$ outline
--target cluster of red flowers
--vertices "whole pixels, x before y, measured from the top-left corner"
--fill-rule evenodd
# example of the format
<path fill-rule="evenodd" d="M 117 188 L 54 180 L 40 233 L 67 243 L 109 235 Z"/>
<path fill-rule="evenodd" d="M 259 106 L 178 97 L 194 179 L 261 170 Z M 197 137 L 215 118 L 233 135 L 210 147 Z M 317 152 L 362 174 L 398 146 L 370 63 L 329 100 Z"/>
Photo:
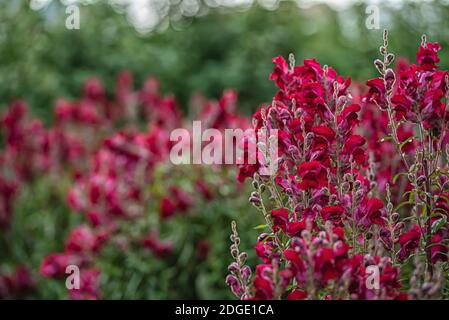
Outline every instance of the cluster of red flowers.
<path fill-rule="evenodd" d="M 353 84 L 330 67 L 321 65 L 313 59 L 296 66 L 292 55 L 289 63 L 282 57 L 273 58 L 275 67 L 269 78 L 277 84 L 278 92 L 269 105 L 261 107 L 251 119 L 257 137 L 267 137 L 264 141 L 243 140 L 244 154 L 248 158 L 251 144 L 257 143 L 257 162 L 240 164 L 237 180 L 251 179 L 254 189 L 249 200 L 262 213 L 266 223 L 255 247 L 256 256 L 263 262 L 256 267 L 253 277 L 245 252 L 239 252 L 240 239 L 234 223 L 231 250 L 233 258 L 226 281 L 235 295 L 243 299 L 402 299 L 440 296 L 445 282 L 443 270 L 448 264 L 449 217 L 448 129 L 449 73 L 438 68 L 440 46 L 423 39 L 416 56 L 416 65 L 401 60 L 393 70 L 394 55 L 388 52 L 388 41 L 386 33 L 380 51 L 383 59 L 374 61 L 380 76 L 361 84 Z M 172 255 L 178 245 L 165 236 L 164 228 L 172 218 L 189 214 L 192 209 L 217 196 L 218 185 L 224 181 L 205 182 L 201 166 L 189 167 L 188 183 L 177 183 L 176 176 L 183 176 L 182 169 L 168 163 L 173 142 L 169 134 L 176 128 L 189 127 L 184 121 L 174 98 L 160 93 L 158 80 L 149 77 L 140 90 L 134 90 L 131 74 L 125 72 L 119 75 L 114 99 L 110 99 L 98 79 L 87 80 L 80 99 L 75 101 L 59 100 L 54 109 L 55 124 L 49 128 L 30 116 L 24 103 L 16 100 L 1 117 L 1 128 L 4 138 L 4 150 L 0 152 L 0 228 L 7 230 L 13 216 L 14 204 L 21 189 L 45 174 L 56 184 L 55 178 L 68 179 L 67 202 L 71 210 L 83 214 L 83 222 L 68 233 L 62 252 L 50 253 L 41 260 L 40 274 L 49 278 L 66 278 L 68 265 L 76 265 L 80 270 L 80 288 L 68 292 L 72 299 L 95 299 L 101 297 L 99 259 L 106 245 L 125 252 L 132 246 L 143 248 L 159 259 Z M 236 113 L 237 93 L 228 89 L 218 101 L 208 101 L 200 96 L 192 98 L 191 118 L 200 120 L 203 128 L 223 129 L 248 128 L 250 122 Z M 22 266 L 14 272 L 0 275 L 0 298 L 19 297 L 35 285 L 29 272 Z M 196 257 L 200 260 L 207 258 L 211 244 L 204 239 L 196 244 Z M 277 142 L 274 159 L 265 156 L 275 138 Z M 278 169 L 274 175 L 265 175 L 273 161 Z"/>
<path fill-rule="evenodd" d="M 25 294 L 35 287 L 35 282 L 34 282 L 28 269 L 22 266 L 18 266 L 13 272 L 6 274 L 0 274 L 0 300 L 5 299 L 15 299 L 21 298 Z"/>
<path fill-rule="evenodd" d="M 380 160 L 378 170 L 384 172 L 386 179 L 392 180 L 395 175 L 407 174 L 407 178 L 398 179 L 398 188 L 408 195 L 415 197 L 416 201 L 411 200 L 403 202 L 412 206 L 413 211 L 417 214 L 416 225 L 412 226 L 409 231 L 394 239 L 401 247 L 398 256 L 402 261 L 419 248 L 420 240 L 425 240 L 428 263 L 433 265 L 439 261 L 447 261 L 448 243 L 447 245 L 448 233 L 447 217 L 449 212 L 446 183 L 448 177 L 445 173 L 448 154 L 443 154 L 448 142 L 448 118 L 449 73 L 438 68 L 440 45 L 437 43 L 428 43 L 424 36 L 416 56 L 417 64 L 409 64 L 403 61 L 399 63 L 396 71 L 387 68 L 388 54 L 384 45 L 384 62 L 377 60 L 376 65 L 383 77 L 373 79 L 367 82 L 368 92 L 364 98 L 367 108 L 372 108 L 375 104 L 382 112 L 384 128 L 388 125 L 391 129 L 390 141 L 378 144 L 392 153 L 396 152 L 396 169 L 391 169 L 392 161 L 388 166 Z M 427 204 L 427 208 L 420 208 L 419 201 Z M 384 230 L 388 237 L 391 232 Z M 429 209 L 431 213 L 430 217 L 426 213 Z M 379 148 L 375 151 L 373 147 L 373 152 L 380 152 Z M 379 153 L 375 158 L 382 158 Z M 427 216 L 424 220 L 421 216 Z"/>
<path fill-rule="evenodd" d="M 173 97 L 161 97 L 157 80 L 153 78 L 148 79 L 141 90 L 134 91 L 129 73 L 122 73 L 118 78 L 115 101 L 109 101 L 99 80 L 91 79 L 86 83 L 82 99 L 78 101 L 58 101 L 55 108 L 55 126 L 47 130 L 37 121 L 26 119 L 26 110 L 23 103 L 14 103 L 4 117 L 7 147 L 4 159 L 14 160 L 4 164 L 16 166 L 15 171 L 7 167 L 7 172 L 16 172 L 20 179 L 8 180 L 2 176 L 0 183 L 3 198 L 0 216 L 5 227 L 11 217 L 14 198 L 18 186 L 10 181 L 30 181 L 34 175 L 69 173 L 72 184 L 67 193 L 67 201 L 71 209 L 84 215 L 86 223 L 75 227 L 67 237 L 63 252 L 50 254 L 42 259 L 40 274 L 50 278 L 66 278 L 68 265 L 76 265 L 80 270 L 80 289 L 69 290 L 72 299 L 94 299 L 101 296 L 99 280 L 101 273 L 96 261 L 105 245 L 111 244 L 125 252 L 131 244 L 147 248 L 157 257 L 164 257 L 172 253 L 174 245 L 170 240 L 162 240 L 159 234 L 160 223 L 178 214 L 186 214 L 197 202 L 213 200 L 215 187 L 202 180 L 201 169 L 190 177 L 191 186 L 187 190 L 173 182 L 165 183 L 157 177 L 159 170 L 174 175 L 175 169 L 169 163 L 169 152 L 173 143 L 170 139 L 170 131 L 187 124 L 182 122 L 181 113 Z M 237 115 L 235 108 L 237 96 L 235 91 L 228 90 L 218 102 L 199 99 L 197 103 L 198 112 L 197 116 L 204 126 L 217 129 L 233 128 L 245 124 L 245 119 Z M 128 221 L 135 222 L 140 221 L 143 227 L 139 234 L 130 235 L 124 226 Z M 205 240 L 197 244 L 197 259 L 205 259 L 209 250 L 209 243 Z M 155 222 L 148 225 L 149 215 L 153 209 L 159 212 Z M 139 131 L 140 119 L 148 128 L 146 133 Z M 167 189 L 154 191 L 152 185 Z M 191 194 L 196 191 L 201 196 L 196 199 Z"/>
<path fill-rule="evenodd" d="M 269 232 L 260 235 L 255 250 L 263 264 L 257 266 L 251 289 L 236 278 L 231 285 L 235 294 L 235 286 L 246 287 L 236 296 L 246 299 L 401 299 L 409 297 L 400 280 L 401 266 L 414 257 L 414 265 L 425 263 L 428 274 L 427 282 L 423 287 L 438 295 L 442 285 L 442 267 L 434 268 L 435 263 L 448 260 L 448 234 L 447 159 L 443 155 L 447 135 L 448 73 L 437 69 L 439 44 L 423 41 L 417 53 L 417 66 L 401 61 L 396 72 L 387 67 L 394 61 L 394 55 L 387 52 L 388 41 L 386 33 L 380 51 L 385 60 L 376 60 L 375 64 L 382 77 L 367 81 L 367 92 L 356 97 L 348 93 L 351 81 L 340 76 L 330 67 L 321 65 L 314 60 L 304 60 L 303 65 L 295 66 L 291 55 L 289 65 L 283 57 L 274 58 L 275 69 L 270 76 L 279 89 L 271 104 L 256 112 L 252 120 L 256 131 L 263 130 L 268 136 L 277 134 L 279 169 L 274 176 L 264 176 L 261 171 L 262 163 L 240 165 L 239 178 L 251 178 L 255 189 L 249 201 L 264 214 Z M 370 271 L 375 269 L 378 274 L 377 287 L 368 286 Z M 412 287 L 416 289 L 416 279 L 409 278 Z M 354 92 L 361 91 L 362 86 L 355 84 Z M 415 138 L 417 126 L 421 134 Z"/>

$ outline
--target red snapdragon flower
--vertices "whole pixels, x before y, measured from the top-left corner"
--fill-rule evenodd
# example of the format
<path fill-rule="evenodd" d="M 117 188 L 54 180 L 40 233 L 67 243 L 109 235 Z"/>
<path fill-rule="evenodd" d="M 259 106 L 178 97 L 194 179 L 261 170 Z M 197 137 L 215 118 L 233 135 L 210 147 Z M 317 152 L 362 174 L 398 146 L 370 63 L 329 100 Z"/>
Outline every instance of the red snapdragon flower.
<path fill-rule="evenodd" d="M 441 47 L 439 43 L 435 42 L 435 43 L 428 42 L 419 47 L 416 55 L 416 59 L 421 69 L 425 71 L 432 71 L 439 67 L 436 64 L 440 62 L 438 55 L 438 51 L 440 51 Z"/>
<path fill-rule="evenodd" d="M 289 220 L 289 215 L 288 211 L 284 208 L 279 208 L 281 209 L 275 209 L 271 211 L 271 215 L 273 219 L 273 229 L 275 232 L 281 229 L 285 232 L 286 231 Z"/>
<path fill-rule="evenodd" d="M 356 209 L 356 215 L 358 218 L 361 225 L 365 227 L 368 227 L 374 224 L 376 225 L 383 226 L 385 223 L 384 218 L 386 213 L 383 201 L 377 198 L 365 198 L 362 202 L 360 207 Z"/>
<path fill-rule="evenodd" d="M 420 242 L 422 232 L 419 226 L 415 225 L 414 225 L 412 229 L 411 229 L 407 232 L 400 235 L 399 239 L 399 243 L 401 248 L 399 252 L 398 253 L 398 258 L 402 261 L 409 257 L 411 253 L 413 253 L 419 246 L 419 240 Z"/>
<path fill-rule="evenodd" d="M 327 176 L 327 172 L 325 167 L 318 161 L 312 161 L 308 162 L 304 162 L 300 164 L 297 170 L 298 174 L 301 178 L 300 188 L 304 190 L 310 189 L 310 188 L 314 189 L 319 188 L 326 187 L 328 183 Z"/>
<path fill-rule="evenodd" d="M 333 206 L 329 206 L 322 208 L 320 214 L 325 221 L 329 221 L 333 222 L 334 225 L 340 225 L 341 222 L 344 214 L 345 214 L 345 210 L 343 206 L 341 205 L 335 205 Z"/>

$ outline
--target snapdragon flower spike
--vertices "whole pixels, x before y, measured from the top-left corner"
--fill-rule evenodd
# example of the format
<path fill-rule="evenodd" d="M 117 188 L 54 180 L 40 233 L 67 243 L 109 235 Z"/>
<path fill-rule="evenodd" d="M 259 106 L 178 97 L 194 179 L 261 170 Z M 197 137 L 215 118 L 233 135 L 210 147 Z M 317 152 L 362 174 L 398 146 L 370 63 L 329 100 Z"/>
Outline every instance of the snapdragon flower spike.
<path fill-rule="evenodd" d="M 396 154 L 400 155 L 401 164 L 393 174 L 402 176 L 399 182 L 410 196 L 408 202 L 398 196 L 397 203 L 408 205 L 407 217 L 411 222 L 407 232 L 399 236 L 398 241 L 400 247 L 398 253 L 399 260 L 405 260 L 413 253 L 426 257 L 428 272 L 433 276 L 435 263 L 447 260 L 447 217 L 449 212 L 444 199 L 447 192 L 447 155 L 442 155 L 447 146 L 448 122 L 449 73 L 438 66 L 439 60 L 438 53 L 441 49 L 440 44 L 428 42 L 424 35 L 416 56 L 416 64 L 400 64 L 395 72 L 390 68 L 394 55 L 388 52 L 388 33 L 384 31 L 384 45 L 380 49 L 384 59 L 375 61 L 381 77 L 368 81 L 369 91 L 365 98 L 368 103 L 373 103 L 380 107 L 381 112 L 387 115 L 387 135 Z M 400 130 L 407 130 L 406 135 Z"/>
<path fill-rule="evenodd" d="M 328 66 L 323 67 L 314 60 L 305 60 L 302 66 L 288 65 L 284 58 L 278 57 L 273 60 L 276 66 L 269 79 L 275 80 L 279 90 L 269 106 L 264 107 L 253 116 L 253 124 L 256 131 L 265 130 L 269 136 L 271 130 L 278 129 L 279 149 L 279 169 L 271 180 L 260 172 L 261 163 L 240 165 L 239 180 L 252 177 L 255 190 L 249 200 L 263 213 L 270 231 L 260 236 L 255 247 L 257 256 L 264 262 L 256 268 L 251 297 L 255 299 L 316 299 L 322 297 L 326 299 L 384 299 L 405 298 L 400 292 L 399 269 L 389 255 L 382 257 L 376 254 L 379 250 L 374 244 L 380 240 L 380 230 L 386 227 L 388 210 L 381 199 L 373 196 L 376 180 L 372 177 L 373 167 L 369 161 L 365 138 L 359 132 L 361 106 L 349 92 L 350 79 L 344 79 Z M 366 281 L 369 275 L 366 268 L 371 265 L 380 269 L 380 290 L 367 288 Z M 271 202 L 266 204 L 262 194 L 268 192 Z"/>
<path fill-rule="evenodd" d="M 48 172 L 51 166 L 49 134 L 39 119 L 32 118 L 29 114 L 27 105 L 22 101 L 18 100 L 11 103 L 8 109 L 2 117 L 0 122 L 3 133 L 4 131 L 6 148 L 3 160 L 16 175 L 18 180 L 24 183 L 33 180 L 36 175 L 44 172 Z"/>
<path fill-rule="evenodd" d="M 304 65 L 286 68 L 285 58 L 279 57 L 274 60 L 277 66 L 271 76 L 277 83 L 279 90 L 271 105 L 263 111 L 267 116 L 255 116 L 256 129 L 262 126 L 280 131 L 282 161 L 276 179 L 283 191 L 293 193 L 292 197 L 296 204 L 302 196 L 302 191 L 311 200 L 309 206 L 302 203 L 304 212 L 310 207 L 313 211 L 320 211 L 325 208 L 322 217 L 335 219 L 335 215 L 329 214 L 330 210 L 336 211 L 345 218 L 357 211 L 353 216 L 361 226 L 368 227 L 373 224 L 382 225 L 383 207 L 381 200 L 374 198 L 368 198 L 369 184 L 364 175 L 368 157 L 365 147 L 365 138 L 354 132 L 358 122 L 359 105 L 351 102 L 351 97 L 347 90 L 351 79 L 345 79 L 337 74 L 332 68 L 322 67 L 314 60 L 305 60 Z M 341 189 L 345 175 L 350 175 L 352 180 L 346 190 Z M 348 208 L 348 202 L 359 205 L 359 210 Z M 335 198 L 335 203 L 330 203 L 331 197 Z M 319 206 L 314 209 L 314 201 Z M 321 193 L 327 188 L 326 195 Z"/>
<path fill-rule="evenodd" d="M 232 256 L 234 260 L 228 267 L 229 273 L 226 278 L 226 283 L 230 288 L 233 294 L 237 297 L 243 300 L 250 299 L 249 286 L 251 275 L 251 271 L 250 267 L 245 264 L 246 263 L 247 253 L 245 252 L 240 252 L 239 248 L 240 240 L 237 229 L 235 221 L 232 221 L 231 227 L 232 229 L 232 233 L 230 237 L 232 244 L 230 247 L 230 251 Z M 256 274 L 254 281 L 259 281 L 259 274 Z"/>

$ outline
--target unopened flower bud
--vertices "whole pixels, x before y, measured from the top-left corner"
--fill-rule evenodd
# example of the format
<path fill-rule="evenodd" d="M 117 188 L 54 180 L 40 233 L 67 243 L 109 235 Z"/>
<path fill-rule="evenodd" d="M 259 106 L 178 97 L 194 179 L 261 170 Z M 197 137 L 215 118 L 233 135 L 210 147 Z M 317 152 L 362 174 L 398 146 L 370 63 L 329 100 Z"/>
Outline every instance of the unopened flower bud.
<path fill-rule="evenodd" d="M 330 192 L 328 188 L 327 187 L 323 187 L 321 190 L 321 193 L 324 195 L 329 196 L 330 194 Z"/>
<path fill-rule="evenodd" d="M 426 177 L 422 175 L 416 180 L 416 182 L 418 186 L 422 186 L 425 182 L 426 181 Z"/>
<path fill-rule="evenodd" d="M 253 180 L 252 183 L 254 189 L 258 189 L 259 185 L 258 181 L 257 180 Z"/>
<path fill-rule="evenodd" d="M 353 177 L 352 174 L 346 173 L 345 175 L 344 173 L 343 180 L 346 181 L 351 182 L 353 181 Z"/>
<path fill-rule="evenodd" d="M 227 285 L 229 286 L 236 285 L 234 284 L 238 283 L 238 281 L 236 277 L 232 275 L 228 275 L 225 280 Z"/>
<path fill-rule="evenodd" d="M 386 70 L 384 78 L 386 83 L 386 89 L 387 91 L 391 91 L 393 87 L 396 80 L 396 78 L 395 74 L 393 70 L 389 68 L 389 69 Z"/>
<path fill-rule="evenodd" d="M 306 240 L 309 240 L 310 238 L 310 232 L 307 230 L 303 230 L 301 234 L 302 238 Z"/>
<path fill-rule="evenodd" d="M 249 202 L 254 205 L 257 206 L 261 204 L 261 200 L 258 193 L 256 192 L 252 192 L 250 198 L 249 197 Z"/>
<path fill-rule="evenodd" d="M 385 238 L 390 236 L 390 232 L 387 228 L 383 227 L 382 227 L 379 232 L 380 237 L 381 237 Z"/>
<path fill-rule="evenodd" d="M 340 96 L 337 101 L 337 109 L 341 109 L 343 108 L 345 104 L 347 104 L 349 99 L 345 96 Z"/>
<path fill-rule="evenodd" d="M 402 222 L 399 222 L 399 223 L 395 225 L 394 230 L 395 234 L 397 232 L 400 232 L 405 226 L 406 225 Z"/>
<path fill-rule="evenodd" d="M 235 277 L 232 275 L 228 275 L 226 278 L 226 284 L 230 287 L 232 292 L 237 296 L 240 296 L 242 292 L 241 291 L 241 287 L 239 282 L 236 277 Z"/>
<path fill-rule="evenodd" d="M 269 235 L 268 233 L 263 233 L 259 235 L 257 241 L 260 242 L 264 241 Z"/>
<path fill-rule="evenodd" d="M 388 212 L 392 212 L 393 210 L 393 205 L 390 201 L 387 205 L 387 210 Z"/>
<path fill-rule="evenodd" d="M 290 112 L 286 109 L 282 109 L 278 112 L 278 116 L 279 120 L 287 120 L 291 118 L 291 116 Z"/>
<path fill-rule="evenodd" d="M 399 221 L 400 216 L 399 213 L 395 212 L 391 215 L 391 217 L 393 222 L 395 222 L 395 223 Z"/>
<path fill-rule="evenodd" d="M 228 267 L 228 271 L 232 273 L 236 273 L 239 269 L 239 264 L 238 266 L 237 262 L 232 262 Z"/>
<path fill-rule="evenodd" d="M 342 189 L 343 193 L 348 193 L 350 189 L 350 184 L 348 182 L 344 182 L 342 185 Z"/>
<path fill-rule="evenodd" d="M 433 286 L 433 284 L 428 282 L 424 283 L 422 286 L 422 290 L 425 291 L 429 291 Z"/>
<path fill-rule="evenodd" d="M 384 74 L 384 70 L 385 68 L 384 64 L 381 60 L 377 59 L 374 62 L 374 64 L 376 68 L 380 74 Z"/>
<path fill-rule="evenodd" d="M 241 271 L 241 276 L 242 274 L 243 279 L 248 280 L 251 276 L 252 272 L 250 267 L 248 266 L 244 266 Z"/>
<path fill-rule="evenodd" d="M 322 246 L 323 242 L 323 239 L 318 237 L 314 238 L 313 237 L 312 243 L 314 246 L 318 248 L 318 247 Z"/>
<path fill-rule="evenodd" d="M 389 65 L 394 61 L 395 57 L 396 56 L 392 53 L 389 53 L 386 58 L 387 65 Z"/>
<path fill-rule="evenodd" d="M 355 193 L 354 200 L 357 205 L 361 202 L 365 194 L 364 190 L 362 189 L 359 190 Z"/>
<path fill-rule="evenodd" d="M 305 138 L 305 143 L 307 149 L 310 145 L 314 137 L 314 134 L 311 132 L 307 133 L 307 134 Z"/>
<path fill-rule="evenodd" d="M 331 205 L 335 205 L 337 202 L 337 196 L 334 194 L 332 194 L 329 198 L 329 204 Z"/>
<path fill-rule="evenodd" d="M 247 258 L 247 253 L 245 252 L 241 252 L 238 258 L 239 262 L 242 264 L 244 264 Z"/>

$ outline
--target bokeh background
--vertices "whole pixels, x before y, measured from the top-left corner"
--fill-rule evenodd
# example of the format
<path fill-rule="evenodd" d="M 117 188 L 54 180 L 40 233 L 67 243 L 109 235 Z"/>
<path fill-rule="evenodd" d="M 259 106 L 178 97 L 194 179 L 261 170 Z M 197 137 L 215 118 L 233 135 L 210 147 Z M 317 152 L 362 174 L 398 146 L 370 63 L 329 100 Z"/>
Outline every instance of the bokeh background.
<path fill-rule="evenodd" d="M 339 72 L 357 79 L 366 79 L 375 74 L 371 62 L 377 55 L 382 29 L 387 28 L 391 34 L 391 49 L 398 55 L 413 59 L 421 34 L 426 33 L 430 40 L 439 41 L 444 48 L 448 48 L 449 1 L 412 1 L 404 0 L 370 1 L 334 0 L 323 1 L 311 0 L 288 1 L 268 0 L 116 0 L 102 1 L 0 0 L 0 105 L 4 105 L 14 97 L 23 97 L 29 102 L 36 114 L 49 120 L 55 95 L 71 97 L 76 96 L 87 77 L 97 76 L 111 89 L 120 70 L 130 70 L 138 83 L 151 73 L 161 80 L 163 91 L 173 93 L 184 108 L 193 92 L 200 91 L 208 97 L 218 97 L 224 88 L 238 88 L 241 107 L 250 112 L 273 95 L 275 88 L 267 79 L 272 66 L 271 57 L 294 53 L 297 60 L 314 57 L 323 64 L 335 66 Z M 79 30 L 65 29 L 66 5 L 80 3 L 81 25 Z M 380 15 L 380 30 L 368 30 L 365 25 L 367 7 L 371 4 L 377 4 Z M 449 66 L 449 55 L 442 53 L 442 66 Z"/>
<path fill-rule="evenodd" d="M 173 95 L 186 114 L 193 94 L 199 92 L 209 99 L 218 99 L 226 88 L 236 88 L 239 95 L 238 114 L 249 115 L 262 103 L 269 102 L 275 91 L 275 85 L 268 80 L 273 57 L 293 53 L 298 61 L 307 58 L 315 58 L 321 63 L 333 66 L 341 75 L 350 76 L 356 81 L 373 77 L 376 72 L 372 62 L 377 56 L 383 28 L 390 30 L 390 50 L 412 61 L 423 33 L 427 34 L 429 41 L 439 41 L 443 48 L 441 66 L 449 68 L 449 0 L 421 1 L 398 1 L 304 0 L 290 1 L 268 0 L 91 0 L 78 1 L 61 0 L 0 0 L 0 112 L 5 111 L 9 103 L 18 97 L 27 102 L 33 116 L 40 118 L 48 128 L 54 124 L 53 107 L 58 98 L 76 99 L 80 97 L 83 85 L 88 78 L 95 77 L 101 80 L 110 97 L 114 96 L 117 75 L 125 69 L 133 74 L 136 87 L 141 87 L 147 76 L 152 75 L 159 79 L 163 95 Z M 247 230 L 242 238 L 242 247 L 249 251 L 251 262 L 255 259 L 253 247 L 258 233 L 254 228 L 263 221 L 248 203 L 249 191 L 232 187 L 236 172 L 226 171 L 219 173 L 201 171 L 202 179 L 208 182 L 225 181 L 217 192 L 219 201 L 211 201 L 194 209 L 193 218 L 178 218 L 169 223 L 169 238 L 179 245 L 169 260 L 151 259 L 140 249 L 123 252 L 110 247 L 105 249 L 97 265 L 102 271 L 102 297 L 115 299 L 152 298 L 232 298 L 224 282 L 229 262 L 229 226 L 231 220 L 238 220 L 240 229 Z M 38 270 L 44 255 L 63 250 L 64 241 L 72 227 L 84 222 L 81 216 L 73 214 L 67 205 L 66 193 L 72 179 L 68 176 L 41 177 L 23 188 L 15 206 L 14 216 L 9 229 L 0 231 L 0 274 L 11 272 L 18 265 L 26 265 L 31 271 L 37 288 L 26 298 L 67 298 L 63 281 L 41 277 Z M 81 19 L 80 30 L 68 30 L 65 26 L 67 5 L 79 4 Z M 372 3 L 379 9 L 380 29 L 372 30 L 366 28 L 367 8 Z M 191 172 L 171 172 L 170 168 L 162 168 L 181 186 L 189 185 Z M 201 263 L 196 260 L 197 244 L 205 239 L 210 243 L 209 256 Z M 159 195 L 165 191 L 165 178 L 151 186 Z M 158 211 L 155 205 L 149 211 Z"/>

